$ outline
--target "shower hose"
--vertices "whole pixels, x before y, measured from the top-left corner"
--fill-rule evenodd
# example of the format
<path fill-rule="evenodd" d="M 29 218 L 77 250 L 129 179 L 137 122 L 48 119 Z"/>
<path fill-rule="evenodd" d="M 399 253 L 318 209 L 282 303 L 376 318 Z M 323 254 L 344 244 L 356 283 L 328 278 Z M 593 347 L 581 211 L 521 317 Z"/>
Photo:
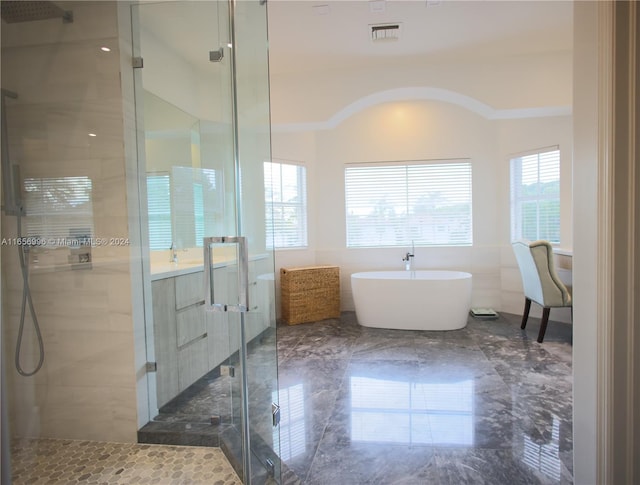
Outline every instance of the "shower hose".
<path fill-rule="evenodd" d="M 34 376 L 42 367 L 44 360 L 44 344 L 32 299 L 28 279 L 28 259 L 25 254 L 30 248 L 26 245 L 18 245 L 19 258 L 23 282 L 20 323 L 16 343 L 15 360 L 15 365 L 18 373 L 26 377 Z M 20 362 L 20 357 L 22 346 L 22 341 L 24 330 L 27 304 L 28 305 L 34 328 L 37 337 L 39 349 L 39 360 L 34 370 L 28 372 L 23 369 Z M 17 226 L 18 240 L 22 240 L 22 216 L 19 210 L 17 217 Z"/>

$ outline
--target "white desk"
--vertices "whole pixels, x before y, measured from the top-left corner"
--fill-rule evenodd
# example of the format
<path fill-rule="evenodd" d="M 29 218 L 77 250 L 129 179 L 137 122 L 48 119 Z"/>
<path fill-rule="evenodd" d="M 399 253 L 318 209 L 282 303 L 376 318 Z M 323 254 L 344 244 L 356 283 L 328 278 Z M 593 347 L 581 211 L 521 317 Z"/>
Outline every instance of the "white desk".
<path fill-rule="evenodd" d="M 553 248 L 554 256 L 554 260 L 557 273 L 560 279 L 568 288 L 572 288 L 572 250 L 564 248 Z"/>

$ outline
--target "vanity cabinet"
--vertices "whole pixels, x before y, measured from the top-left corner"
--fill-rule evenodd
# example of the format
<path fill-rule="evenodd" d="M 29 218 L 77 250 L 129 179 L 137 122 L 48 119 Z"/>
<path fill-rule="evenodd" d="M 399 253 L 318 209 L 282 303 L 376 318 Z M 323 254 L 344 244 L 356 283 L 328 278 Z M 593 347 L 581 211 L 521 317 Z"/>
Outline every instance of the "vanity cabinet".
<path fill-rule="evenodd" d="M 184 390 L 208 371 L 207 340 L 208 335 L 205 321 L 204 292 L 204 280 L 203 271 L 175 277 L 175 329 L 177 338 L 178 360 L 178 386 L 179 392 Z"/>
<path fill-rule="evenodd" d="M 160 279 L 152 282 L 155 351 L 157 367 L 156 379 L 158 402 L 159 408 L 189 386 L 209 370 L 207 338 L 208 336 L 204 306 L 204 292 L 203 271 Z"/>
<path fill-rule="evenodd" d="M 205 312 L 204 272 L 200 271 L 177 275 L 166 274 L 156 275 L 152 281 L 153 312 L 156 371 L 157 404 L 160 408 L 208 372 L 222 363 L 239 349 L 239 313 Z M 250 340 L 260 335 L 269 325 L 274 300 L 273 273 L 268 273 L 269 265 L 266 259 L 258 259 L 249 262 L 249 311 L 245 316 L 247 336 Z M 237 274 L 235 266 L 219 265 L 213 272 L 216 302 L 237 302 Z"/>
<path fill-rule="evenodd" d="M 158 407 L 162 406 L 179 393 L 178 374 L 178 354 L 177 335 L 175 329 L 175 283 L 174 278 L 164 278 L 152 282 L 154 335 L 154 341 L 156 361 L 156 383 Z"/>

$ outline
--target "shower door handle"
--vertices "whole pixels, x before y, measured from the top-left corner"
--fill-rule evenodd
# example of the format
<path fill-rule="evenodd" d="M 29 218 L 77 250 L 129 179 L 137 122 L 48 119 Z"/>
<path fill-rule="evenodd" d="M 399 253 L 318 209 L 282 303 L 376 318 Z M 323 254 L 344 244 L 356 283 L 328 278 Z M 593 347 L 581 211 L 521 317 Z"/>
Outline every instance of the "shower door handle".
<path fill-rule="evenodd" d="M 249 311 L 248 276 L 248 251 L 246 237 L 240 236 L 224 236 L 222 237 L 208 237 L 203 240 L 204 258 L 205 292 L 205 306 L 206 310 L 216 312 L 239 312 L 243 313 Z M 232 304 L 215 302 L 215 291 L 213 265 L 213 244 L 237 244 L 238 248 L 237 252 L 238 256 L 238 304 Z"/>

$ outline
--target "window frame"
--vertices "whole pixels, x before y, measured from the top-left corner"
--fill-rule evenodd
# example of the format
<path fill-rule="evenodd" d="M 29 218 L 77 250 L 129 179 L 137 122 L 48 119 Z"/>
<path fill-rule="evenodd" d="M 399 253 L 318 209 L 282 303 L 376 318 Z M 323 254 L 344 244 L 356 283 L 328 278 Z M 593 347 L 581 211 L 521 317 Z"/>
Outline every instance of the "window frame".
<path fill-rule="evenodd" d="M 345 163 L 344 169 L 346 248 L 357 248 L 405 247 L 412 245 L 427 247 L 464 247 L 473 245 L 473 164 L 471 158 L 454 158 L 399 161 Z M 385 198 L 382 212 L 374 210 L 372 200 L 379 197 L 384 189 Z M 361 219 L 369 217 L 372 221 L 356 221 L 355 214 L 359 209 Z M 463 210 L 445 215 L 456 206 L 464 206 Z M 379 168 L 378 179 L 373 178 Z M 391 202 L 387 202 L 386 195 L 390 196 Z M 391 216 L 389 222 L 382 220 Z M 395 185 L 395 191 L 388 190 Z M 362 183 L 358 184 L 358 178 L 362 179 Z"/>
<path fill-rule="evenodd" d="M 561 240 L 561 196 L 560 192 L 561 182 L 561 153 L 559 144 L 547 147 L 521 152 L 509 156 L 509 182 L 510 204 L 510 237 L 512 242 L 519 239 L 535 240 L 544 239 L 555 245 L 559 245 Z M 536 194 L 522 194 L 523 160 L 536 156 L 535 168 L 536 176 Z M 522 215 L 524 204 L 535 205 L 535 234 L 527 233 Z M 552 217 L 558 220 L 552 229 L 547 228 L 546 234 L 541 228 L 541 216 L 548 218 Z M 557 203 L 557 209 L 540 211 L 540 203 Z M 556 190 L 548 193 L 542 192 L 544 186 L 549 187 L 551 182 L 557 184 Z M 542 183 L 542 177 L 549 177 L 552 169 L 554 179 Z M 550 163 L 554 163 L 553 167 L 542 166 Z M 555 237 L 551 236 L 551 232 L 555 232 Z"/>
<path fill-rule="evenodd" d="M 272 250 L 304 249 L 308 247 L 308 197 L 307 168 L 305 162 L 280 159 L 274 159 L 263 162 L 265 199 L 265 243 L 267 249 Z M 268 186 L 267 166 L 271 167 L 270 171 L 273 175 L 273 169 L 275 165 L 282 166 L 296 167 L 296 191 L 299 197 L 299 201 L 281 201 L 274 200 L 274 178 L 271 174 L 271 189 Z M 289 245 L 276 244 L 278 239 L 276 233 L 278 226 L 276 222 L 278 211 L 282 216 L 286 209 L 291 209 L 295 212 L 298 223 L 294 227 L 297 234 L 294 239 L 294 243 Z M 283 193 L 282 172 L 280 168 L 280 180 L 278 186 L 280 197 Z M 279 220 L 281 226 L 285 221 Z"/>

